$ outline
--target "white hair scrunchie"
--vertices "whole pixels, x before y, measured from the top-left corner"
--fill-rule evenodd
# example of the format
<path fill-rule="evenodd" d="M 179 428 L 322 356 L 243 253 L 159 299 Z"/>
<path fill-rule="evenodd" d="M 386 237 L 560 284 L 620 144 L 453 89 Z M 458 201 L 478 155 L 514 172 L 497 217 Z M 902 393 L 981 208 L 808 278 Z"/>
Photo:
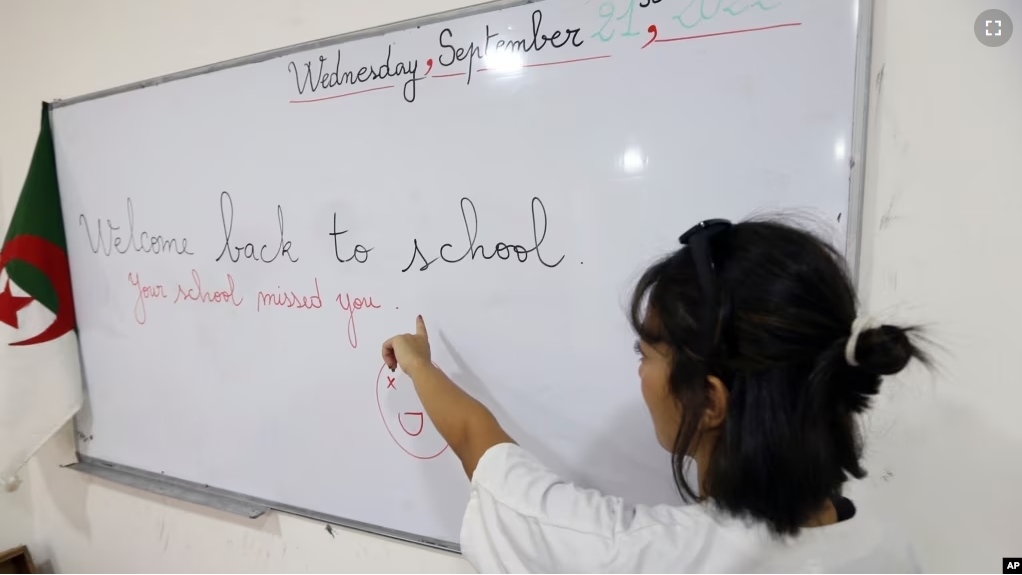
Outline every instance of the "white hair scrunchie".
<path fill-rule="evenodd" d="M 869 316 L 861 316 L 854 320 L 851 327 L 851 333 L 845 347 L 845 358 L 847 363 L 853 367 L 858 367 L 859 363 L 856 359 L 856 349 L 859 337 L 863 331 L 880 327 L 881 324 L 875 319 Z"/>

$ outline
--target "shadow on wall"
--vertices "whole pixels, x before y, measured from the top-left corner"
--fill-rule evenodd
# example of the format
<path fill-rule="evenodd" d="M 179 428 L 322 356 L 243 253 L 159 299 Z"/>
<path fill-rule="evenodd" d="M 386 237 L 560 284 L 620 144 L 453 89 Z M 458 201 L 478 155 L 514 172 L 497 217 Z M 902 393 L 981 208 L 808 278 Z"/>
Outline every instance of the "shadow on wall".
<path fill-rule="evenodd" d="M 1022 513 L 1022 459 L 1022 440 L 992 426 L 980 407 L 935 393 L 926 399 L 913 398 L 913 405 L 894 405 L 884 408 L 898 414 L 898 422 L 867 438 L 867 478 L 848 487 L 850 496 L 861 501 L 886 521 L 899 526 L 925 561 L 922 566 L 924 572 L 961 572 L 996 571 L 1001 557 L 1016 556 L 1022 551 L 1018 518 Z M 959 529 L 947 529 L 955 517 L 983 517 L 983 524 Z M 968 564 L 969 557 L 989 557 L 989 564 Z"/>
<path fill-rule="evenodd" d="M 453 368 L 448 375 L 468 393 L 488 407 L 508 434 L 540 461 L 556 469 L 566 469 L 572 478 L 595 475 L 604 478 L 605 485 L 601 485 L 607 495 L 633 494 L 627 498 L 627 503 L 647 503 L 682 502 L 676 495 L 671 471 L 669 454 L 660 447 L 656 440 L 646 407 L 639 398 L 623 406 L 612 419 L 604 422 L 602 435 L 591 438 L 574 469 L 568 467 L 563 459 L 506 412 L 444 334 L 440 332 L 439 337 L 448 350 L 454 362 Z M 660 462 L 651 466 L 650 461 Z"/>
<path fill-rule="evenodd" d="M 131 528 L 139 530 L 152 529 L 157 537 L 152 540 L 166 549 L 172 527 L 164 524 L 164 518 L 149 517 L 167 507 L 174 507 L 195 516 L 221 523 L 228 523 L 270 536 L 279 538 L 281 534 L 278 513 L 272 512 L 255 519 L 251 519 L 136 489 L 91 476 L 63 466 L 75 461 L 74 428 L 69 422 L 59 433 L 38 452 L 34 460 L 34 496 L 36 519 L 41 525 L 40 556 L 44 572 L 61 572 L 55 552 L 50 547 L 53 541 L 66 539 L 55 532 L 61 529 L 71 529 L 77 537 L 87 542 L 92 541 L 96 511 L 109 511 L 103 503 L 105 497 L 97 496 L 97 488 L 125 495 L 126 508 L 116 513 L 104 513 L 99 521 L 109 520 L 138 522 Z"/>
<path fill-rule="evenodd" d="M 90 479 L 80 473 L 61 467 L 76 461 L 73 423 L 69 422 L 41 449 L 37 453 L 35 457 L 40 481 L 35 484 L 39 490 L 38 497 L 46 497 L 63 519 L 76 531 L 88 538 L 92 535 L 87 512 L 87 498 Z"/>
<path fill-rule="evenodd" d="M 36 554 L 32 539 L 35 522 L 33 514 L 31 477 L 28 469 L 24 469 L 17 475 L 21 483 L 15 491 L 8 492 L 0 486 L 0 552 L 23 545 L 28 545 L 32 554 Z"/>
<path fill-rule="evenodd" d="M 593 438 L 581 460 L 586 471 L 603 477 L 605 494 L 623 497 L 628 504 L 665 504 L 680 505 L 684 503 L 677 491 L 673 479 L 670 454 L 658 444 L 648 410 L 640 398 L 621 407 L 615 416 L 606 421 L 599 436 Z"/>
<path fill-rule="evenodd" d="M 504 429 L 514 440 L 525 448 L 540 461 L 551 465 L 561 459 L 541 441 L 530 433 L 516 420 L 509 415 L 497 401 L 487 386 L 459 353 L 445 334 L 441 330 L 439 337 L 442 343 L 447 349 L 454 363 L 453 368 L 448 372 L 449 377 L 467 393 L 487 407 L 493 414 Z"/>

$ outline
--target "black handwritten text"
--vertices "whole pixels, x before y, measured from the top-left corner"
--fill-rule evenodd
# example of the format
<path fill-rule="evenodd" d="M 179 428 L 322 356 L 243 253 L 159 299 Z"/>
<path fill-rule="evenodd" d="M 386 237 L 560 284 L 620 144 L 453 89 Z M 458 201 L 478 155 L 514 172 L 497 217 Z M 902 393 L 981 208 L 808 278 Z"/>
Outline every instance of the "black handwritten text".
<path fill-rule="evenodd" d="M 459 255 L 447 253 L 446 250 L 455 248 L 451 243 L 443 244 L 439 251 L 439 257 L 428 260 L 422 252 L 417 239 L 413 240 L 413 255 L 411 261 L 401 272 L 407 272 L 415 263 L 416 259 L 420 259 L 423 264 L 418 271 L 425 271 L 438 259 L 450 264 L 479 259 L 489 260 L 495 257 L 501 260 L 509 260 L 513 254 L 519 263 L 527 262 L 530 254 L 535 254 L 537 260 L 547 268 L 557 267 L 564 259 L 563 254 L 555 263 L 547 263 L 540 252 L 540 246 L 546 238 L 548 220 L 545 206 L 538 197 L 532 198 L 531 206 L 533 241 L 531 249 L 520 245 L 497 242 L 489 254 L 483 245 L 477 245 L 478 231 L 478 216 L 474 203 L 467 197 L 461 199 L 460 205 L 462 217 L 466 232 L 467 246 L 464 252 Z"/>
<path fill-rule="evenodd" d="M 94 241 L 85 213 L 79 216 L 79 225 L 84 226 L 92 252 L 97 254 L 101 252 L 108 257 L 115 251 L 123 255 L 130 250 L 151 254 L 159 254 L 163 253 L 179 255 L 194 255 L 188 248 L 188 238 L 166 238 L 161 235 L 153 235 L 146 231 L 142 231 L 136 236 L 133 204 L 130 197 L 126 199 L 128 225 L 126 243 L 123 232 L 117 233 L 122 227 L 114 225 L 110 218 L 106 220 L 106 237 L 104 237 L 104 226 L 101 219 L 97 218 L 97 237 Z"/>
<path fill-rule="evenodd" d="M 550 36 L 542 32 L 542 11 L 538 9 L 532 12 L 532 40 L 520 39 L 501 39 L 498 32 L 491 32 L 488 24 L 485 29 L 486 34 L 484 43 L 480 46 L 471 41 L 467 47 L 457 47 L 450 43 L 454 35 L 450 28 L 445 28 L 440 32 L 439 39 L 440 46 L 445 52 L 438 57 L 440 65 L 447 67 L 462 61 L 468 60 L 467 75 L 467 83 L 471 83 L 472 76 L 476 60 L 482 59 L 492 52 L 538 52 L 549 46 L 557 50 L 566 46 L 577 48 L 583 45 L 584 40 L 577 37 L 581 28 L 567 28 L 563 30 L 555 30 Z"/>
<path fill-rule="evenodd" d="M 219 262 L 226 254 L 232 262 L 238 263 L 243 258 L 265 263 L 272 263 L 281 255 L 285 255 L 292 264 L 298 261 L 298 257 L 292 257 L 291 251 L 291 242 L 284 239 L 284 218 L 281 206 L 277 206 L 279 237 L 279 243 L 274 253 L 268 257 L 265 252 L 269 246 L 265 243 L 257 253 L 254 243 L 247 243 L 242 245 L 231 246 L 231 237 L 233 229 L 234 213 L 233 202 L 229 193 L 225 190 L 220 197 L 221 216 L 225 241 L 221 254 L 214 260 Z"/>

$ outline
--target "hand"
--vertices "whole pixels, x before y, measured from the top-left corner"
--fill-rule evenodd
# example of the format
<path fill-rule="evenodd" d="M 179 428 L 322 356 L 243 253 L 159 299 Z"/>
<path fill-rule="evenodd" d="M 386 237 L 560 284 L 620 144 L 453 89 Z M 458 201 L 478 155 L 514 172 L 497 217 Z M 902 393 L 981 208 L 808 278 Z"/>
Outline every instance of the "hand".
<path fill-rule="evenodd" d="M 391 338 L 383 344 L 382 355 L 387 367 L 394 371 L 399 365 L 409 377 L 414 377 L 413 372 L 431 366 L 430 348 L 426 328 L 421 314 L 416 320 L 416 333 L 399 335 Z"/>

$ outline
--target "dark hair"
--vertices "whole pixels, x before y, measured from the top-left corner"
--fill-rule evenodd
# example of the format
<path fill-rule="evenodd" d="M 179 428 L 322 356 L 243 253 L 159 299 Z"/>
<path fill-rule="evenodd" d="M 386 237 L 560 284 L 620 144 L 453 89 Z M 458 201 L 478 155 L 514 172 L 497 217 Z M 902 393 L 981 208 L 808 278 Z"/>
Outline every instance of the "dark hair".
<path fill-rule="evenodd" d="M 809 233 L 778 222 L 754 221 L 737 224 L 713 236 L 709 243 L 716 293 L 707 294 L 690 247 L 683 247 L 649 268 L 638 282 L 631 303 L 631 323 L 641 339 L 651 344 L 666 343 L 673 349 L 670 390 L 682 407 L 681 424 L 674 443 L 673 464 L 676 485 L 684 496 L 696 497 L 683 478 L 684 456 L 690 454 L 707 401 L 708 376 L 718 376 L 730 392 L 726 417 L 701 485 L 714 504 L 729 513 L 764 521 L 775 534 L 795 534 L 850 477 L 865 477 L 861 462 L 861 437 L 853 416 L 867 409 L 884 376 L 901 371 L 914 357 L 926 361 L 924 354 L 909 340 L 913 329 L 886 325 L 862 330 L 854 350 L 855 367 L 846 360 L 845 351 L 857 313 L 855 293 L 841 255 L 827 243 Z M 710 345 L 698 344 L 709 320 L 717 324 L 709 329 Z"/>

